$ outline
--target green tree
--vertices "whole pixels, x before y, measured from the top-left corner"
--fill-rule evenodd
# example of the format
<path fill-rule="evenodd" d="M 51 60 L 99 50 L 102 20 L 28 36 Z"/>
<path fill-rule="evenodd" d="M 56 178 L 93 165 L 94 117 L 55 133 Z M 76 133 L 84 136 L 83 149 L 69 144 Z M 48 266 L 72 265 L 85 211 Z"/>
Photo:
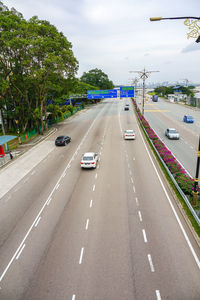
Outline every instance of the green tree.
<path fill-rule="evenodd" d="M 38 118 L 34 112 L 40 110 L 40 121 L 41 131 L 43 134 L 43 122 L 47 120 L 46 113 L 46 103 L 47 95 L 61 95 L 63 92 L 68 93 L 73 89 L 73 84 L 78 67 L 78 63 L 72 52 L 72 45 L 63 34 L 57 30 L 55 26 L 51 25 L 48 21 L 40 20 L 36 17 L 31 18 L 30 20 L 26 21 L 21 14 L 12 9 L 10 12 L 7 8 L 0 5 L 0 42 L 1 46 L 0 51 L 0 90 L 1 94 L 0 103 L 0 109 L 6 110 L 9 106 L 7 103 L 10 98 L 13 102 L 15 115 L 22 130 L 25 130 L 29 122 L 35 122 L 39 128 Z M 10 71 L 9 81 L 6 75 Z"/>
<path fill-rule="evenodd" d="M 87 94 L 87 91 L 90 90 L 96 90 L 99 88 L 95 86 L 92 86 L 92 85 L 82 82 L 79 81 L 76 86 L 75 90 L 75 94 Z"/>
<path fill-rule="evenodd" d="M 94 86 L 100 89 L 112 89 L 114 86 L 113 82 L 110 79 L 109 81 L 108 75 L 106 75 L 102 70 L 95 68 L 97 69 L 93 69 L 88 72 L 84 72 L 80 79 L 81 82 Z"/>

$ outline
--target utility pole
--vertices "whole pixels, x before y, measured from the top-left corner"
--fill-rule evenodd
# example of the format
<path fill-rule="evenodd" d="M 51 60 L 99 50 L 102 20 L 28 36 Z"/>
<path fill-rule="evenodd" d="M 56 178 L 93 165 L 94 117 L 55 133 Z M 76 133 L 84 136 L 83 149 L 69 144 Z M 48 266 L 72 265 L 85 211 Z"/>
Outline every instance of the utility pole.
<path fill-rule="evenodd" d="M 146 72 L 145 67 L 143 71 L 128 71 L 131 73 L 138 73 L 140 77 L 143 81 L 143 95 L 142 110 L 142 115 L 144 115 L 144 107 L 145 91 L 145 80 L 149 77 L 151 73 L 156 72 L 160 72 L 158 71 L 147 71 Z"/>

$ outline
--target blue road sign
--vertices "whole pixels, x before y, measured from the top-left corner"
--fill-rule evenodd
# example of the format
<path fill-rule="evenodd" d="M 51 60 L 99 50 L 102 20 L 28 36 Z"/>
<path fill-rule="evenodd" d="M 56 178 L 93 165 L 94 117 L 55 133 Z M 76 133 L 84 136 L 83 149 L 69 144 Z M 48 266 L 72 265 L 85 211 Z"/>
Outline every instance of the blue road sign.
<path fill-rule="evenodd" d="M 134 97 L 134 86 L 122 86 L 124 87 L 120 87 L 120 98 L 125 97 Z"/>
<path fill-rule="evenodd" d="M 88 99 L 94 99 L 111 98 L 117 98 L 117 90 L 115 89 L 112 89 L 108 90 L 91 90 L 87 92 L 88 96 Z"/>

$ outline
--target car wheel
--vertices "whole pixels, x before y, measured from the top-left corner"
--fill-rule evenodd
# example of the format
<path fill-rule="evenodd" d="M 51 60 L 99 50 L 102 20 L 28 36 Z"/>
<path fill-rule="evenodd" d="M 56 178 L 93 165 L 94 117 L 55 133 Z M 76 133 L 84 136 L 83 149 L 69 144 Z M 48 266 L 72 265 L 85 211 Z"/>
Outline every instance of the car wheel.
<path fill-rule="evenodd" d="M 64 146 L 66 146 L 66 142 L 65 140 Z"/>

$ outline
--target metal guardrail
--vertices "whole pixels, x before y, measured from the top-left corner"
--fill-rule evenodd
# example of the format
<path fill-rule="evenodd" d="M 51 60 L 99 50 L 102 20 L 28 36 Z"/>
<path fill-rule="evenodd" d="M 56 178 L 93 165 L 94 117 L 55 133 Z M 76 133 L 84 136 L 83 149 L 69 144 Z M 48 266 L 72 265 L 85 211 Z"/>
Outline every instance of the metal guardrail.
<path fill-rule="evenodd" d="M 161 162 L 171 179 L 185 202 L 189 209 L 196 221 L 199 226 L 200 226 L 200 220 L 197 214 L 190 203 L 186 195 L 185 195 L 180 187 L 173 176 L 163 160 L 160 155 L 153 143 L 151 139 L 149 138 L 148 134 L 143 125 L 136 110 L 135 110 L 139 120 L 145 132 L 148 139 L 153 147 L 153 148 L 157 154 Z"/>

